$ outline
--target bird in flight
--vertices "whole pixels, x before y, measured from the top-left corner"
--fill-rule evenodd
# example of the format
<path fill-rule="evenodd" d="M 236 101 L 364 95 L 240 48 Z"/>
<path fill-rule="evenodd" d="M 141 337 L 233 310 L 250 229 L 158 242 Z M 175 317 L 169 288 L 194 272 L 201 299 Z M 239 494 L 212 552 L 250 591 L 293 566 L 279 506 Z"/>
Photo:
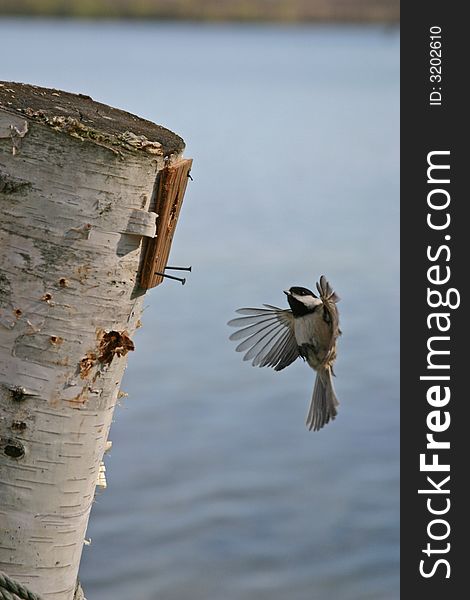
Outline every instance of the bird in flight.
<path fill-rule="evenodd" d="M 264 308 L 242 308 L 235 311 L 243 316 L 230 320 L 228 325 L 238 328 L 229 338 L 234 341 L 242 340 L 235 349 L 239 352 L 246 352 L 242 360 L 251 360 L 253 366 L 268 366 L 279 372 L 300 357 L 317 373 L 306 423 L 309 430 L 317 431 L 336 417 L 339 403 L 335 393 L 332 378 L 334 374 L 333 367 L 336 356 L 336 342 L 341 332 L 339 328 L 339 315 L 336 304 L 340 300 L 323 274 L 316 286 L 318 295 L 306 288 L 295 286 L 285 290 L 290 309 L 282 309 L 265 303 Z"/>

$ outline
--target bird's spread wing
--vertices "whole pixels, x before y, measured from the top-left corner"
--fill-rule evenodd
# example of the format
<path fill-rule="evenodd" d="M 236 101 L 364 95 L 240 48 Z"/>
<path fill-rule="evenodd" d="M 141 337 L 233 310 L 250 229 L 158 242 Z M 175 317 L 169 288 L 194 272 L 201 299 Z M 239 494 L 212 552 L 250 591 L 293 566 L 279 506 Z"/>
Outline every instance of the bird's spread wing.
<path fill-rule="evenodd" d="M 236 351 L 242 352 L 247 351 L 242 360 L 252 360 L 252 365 L 261 367 L 268 366 L 278 371 L 288 366 L 299 357 L 298 347 L 295 339 L 293 327 L 293 316 L 290 310 L 268 305 L 263 305 L 267 308 L 245 308 L 239 309 L 235 312 L 246 316 L 236 318 L 229 321 L 228 325 L 241 328 L 230 336 L 230 340 L 244 340 L 237 346 Z"/>
<path fill-rule="evenodd" d="M 324 275 L 322 275 L 319 282 L 316 283 L 316 287 L 323 302 L 336 303 L 340 301 L 339 296 L 333 290 L 331 286 Z"/>
<path fill-rule="evenodd" d="M 315 283 L 321 300 L 323 304 L 324 316 L 325 321 L 329 324 L 331 332 L 331 337 L 329 347 L 327 353 L 327 361 L 334 349 L 337 337 L 341 334 L 339 327 L 339 316 L 336 304 L 341 299 L 334 291 L 324 275 L 322 275 L 319 282 Z"/>

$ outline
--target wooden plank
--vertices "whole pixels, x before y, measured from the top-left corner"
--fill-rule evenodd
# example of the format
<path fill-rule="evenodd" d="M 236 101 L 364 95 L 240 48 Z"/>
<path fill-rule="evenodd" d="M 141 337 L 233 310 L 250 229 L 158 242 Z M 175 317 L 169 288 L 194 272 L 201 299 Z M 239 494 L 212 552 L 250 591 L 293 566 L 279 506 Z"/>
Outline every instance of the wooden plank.
<path fill-rule="evenodd" d="M 183 159 L 164 168 L 159 175 L 159 185 L 154 210 L 158 215 L 156 226 L 156 237 L 148 240 L 141 272 L 140 285 L 143 289 L 149 289 L 157 286 L 163 281 L 163 277 L 155 273 L 163 273 L 167 263 L 175 230 L 182 204 L 192 164 L 192 159 Z"/>

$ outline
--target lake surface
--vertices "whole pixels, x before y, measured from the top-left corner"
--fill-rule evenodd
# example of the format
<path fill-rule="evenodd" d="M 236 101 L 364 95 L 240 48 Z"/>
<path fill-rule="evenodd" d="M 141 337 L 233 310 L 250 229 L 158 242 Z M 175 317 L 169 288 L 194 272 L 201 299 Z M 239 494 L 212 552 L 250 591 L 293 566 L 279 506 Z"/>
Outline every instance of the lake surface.
<path fill-rule="evenodd" d="M 398 197 L 399 155 L 399 32 L 379 27 L 299 27 L 0 20 L 1 78 L 81 92 L 169 127 L 184 137 L 194 166 L 171 256 L 171 263 L 194 265 L 186 287 L 169 281 L 148 294 L 143 321 L 122 387 L 129 395 L 117 409 L 111 435 L 113 449 L 106 459 L 108 490 L 97 495 L 88 531 L 93 543 L 84 549 L 80 578 L 89 600 L 394 600 L 399 597 L 399 352 Z M 250 367 L 234 350 L 226 324 L 237 307 L 269 303 L 285 306 L 282 290 L 295 284 L 310 287 L 325 272 L 340 296 L 341 326 L 336 388 L 341 404 L 337 420 L 318 433 L 308 433 L 304 423 L 315 374 L 299 361 L 281 373 Z"/>

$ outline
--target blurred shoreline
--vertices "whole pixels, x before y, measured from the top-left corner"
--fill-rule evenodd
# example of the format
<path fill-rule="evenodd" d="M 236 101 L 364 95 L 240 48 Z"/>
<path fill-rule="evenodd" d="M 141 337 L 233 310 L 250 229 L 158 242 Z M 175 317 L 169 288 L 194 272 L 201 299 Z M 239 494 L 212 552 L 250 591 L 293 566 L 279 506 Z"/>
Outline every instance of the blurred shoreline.
<path fill-rule="evenodd" d="M 216 22 L 258 22 L 303 23 L 319 22 L 324 23 L 388 23 L 393 24 L 399 22 L 400 6 L 398 0 L 213 0 L 124 0 L 96 0 L 92 2 L 80 0 L 3 0 L 0 4 L 0 16 L 31 17 L 63 17 L 72 18 L 121 19 L 176 20 Z"/>

